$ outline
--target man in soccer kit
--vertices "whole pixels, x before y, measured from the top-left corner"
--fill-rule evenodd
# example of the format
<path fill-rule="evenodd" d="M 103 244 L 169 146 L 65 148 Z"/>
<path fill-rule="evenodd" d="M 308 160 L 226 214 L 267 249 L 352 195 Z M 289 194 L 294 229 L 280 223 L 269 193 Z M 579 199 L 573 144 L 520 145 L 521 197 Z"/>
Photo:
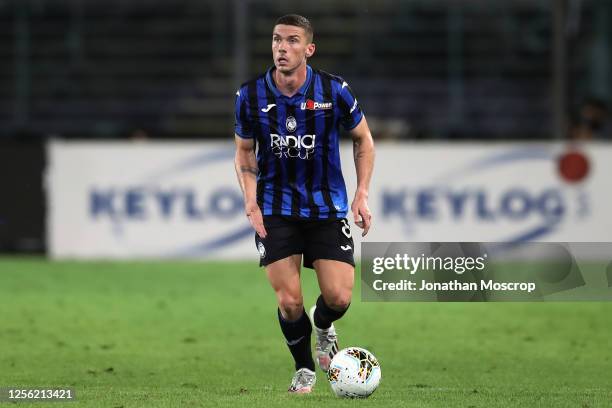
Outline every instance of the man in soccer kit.
<path fill-rule="evenodd" d="M 332 358 L 338 350 L 337 335 L 333 323 L 344 315 L 350 304 L 354 278 L 354 245 L 347 216 L 349 211 L 347 193 L 340 166 L 339 143 L 341 124 L 352 137 L 357 178 L 357 188 L 351 209 L 356 224 L 367 234 L 371 223 L 371 215 L 367 203 L 369 184 L 373 168 L 374 148 L 372 137 L 360 105 L 346 82 L 341 78 L 310 67 L 306 62 L 315 52 L 312 27 L 306 18 L 296 15 L 287 15 L 278 19 L 273 29 L 272 46 L 274 65 L 262 75 L 242 85 L 236 93 L 235 113 L 236 171 L 244 197 L 246 214 L 255 231 L 255 243 L 260 255 L 260 266 L 264 266 L 269 281 L 276 294 L 278 303 L 278 319 L 289 349 L 295 361 L 295 373 L 288 392 L 306 393 L 311 391 L 316 379 L 311 347 L 312 325 L 315 329 L 317 361 L 322 370 L 327 371 Z M 310 311 L 310 318 L 305 312 L 301 288 L 300 273 L 302 261 L 304 267 L 315 269 L 321 293 Z"/>

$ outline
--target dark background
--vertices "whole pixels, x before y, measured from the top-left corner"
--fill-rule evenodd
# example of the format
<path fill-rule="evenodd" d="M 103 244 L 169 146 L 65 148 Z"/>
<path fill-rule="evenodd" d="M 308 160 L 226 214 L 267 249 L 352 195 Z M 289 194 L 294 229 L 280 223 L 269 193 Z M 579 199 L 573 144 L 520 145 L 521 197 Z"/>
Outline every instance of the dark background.
<path fill-rule="evenodd" d="M 125 0 L 0 0 L 0 140 L 34 140 L 54 135 L 67 138 L 232 138 L 233 98 L 239 84 L 271 66 L 271 32 L 276 17 L 293 11 L 307 16 L 314 26 L 317 51 L 309 64 L 344 77 L 350 83 L 366 111 L 376 138 L 520 140 L 564 138 L 581 122 L 580 107 L 593 98 L 606 105 L 612 92 L 610 54 L 612 2 L 601 0 L 465 0 L 387 0 L 283 2 L 279 1 Z"/>

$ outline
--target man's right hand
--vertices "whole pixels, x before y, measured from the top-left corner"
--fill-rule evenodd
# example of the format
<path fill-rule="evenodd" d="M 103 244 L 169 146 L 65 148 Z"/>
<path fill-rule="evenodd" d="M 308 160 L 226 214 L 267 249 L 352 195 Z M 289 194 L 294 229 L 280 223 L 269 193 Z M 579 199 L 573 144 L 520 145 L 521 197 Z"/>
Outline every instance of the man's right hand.
<path fill-rule="evenodd" d="M 259 207 L 254 201 L 253 203 L 246 203 L 245 208 L 246 214 L 252 226 L 259 236 L 259 237 L 263 239 L 267 236 L 267 232 L 264 226 L 263 221 L 263 216 Z"/>

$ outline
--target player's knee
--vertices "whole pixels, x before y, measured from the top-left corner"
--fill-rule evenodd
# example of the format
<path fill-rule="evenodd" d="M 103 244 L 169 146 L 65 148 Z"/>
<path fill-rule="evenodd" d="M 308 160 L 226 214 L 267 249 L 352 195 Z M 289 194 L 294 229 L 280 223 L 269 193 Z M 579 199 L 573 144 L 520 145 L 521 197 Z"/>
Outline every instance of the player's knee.
<path fill-rule="evenodd" d="M 337 311 L 341 311 L 346 310 L 349 306 L 351 302 L 351 291 L 338 291 L 329 296 L 329 299 L 325 299 L 327 305 L 332 309 Z"/>
<path fill-rule="evenodd" d="M 289 320 L 293 320 L 297 319 L 301 316 L 304 309 L 303 304 L 303 298 L 300 296 L 294 296 L 287 294 L 285 294 L 279 297 L 279 307 L 284 317 Z"/>

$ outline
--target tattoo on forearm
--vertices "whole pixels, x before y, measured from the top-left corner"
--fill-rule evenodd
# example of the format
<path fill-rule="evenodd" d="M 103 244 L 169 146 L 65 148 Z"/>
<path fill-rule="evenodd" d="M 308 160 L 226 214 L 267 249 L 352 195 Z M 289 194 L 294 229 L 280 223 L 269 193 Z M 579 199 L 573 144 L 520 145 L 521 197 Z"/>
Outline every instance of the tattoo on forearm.
<path fill-rule="evenodd" d="M 240 166 L 240 171 L 243 173 L 249 173 L 255 175 L 256 177 L 258 173 L 258 169 L 253 167 L 245 166 Z"/>
<path fill-rule="evenodd" d="M 354 147 L 353 149 L 354 159 L 357 160 L 362 158 L 363 156 L 364 158 L 364 153 L 361 149 L 361 142 L 357 140 L 354 140 L 353 143 Z"/>

